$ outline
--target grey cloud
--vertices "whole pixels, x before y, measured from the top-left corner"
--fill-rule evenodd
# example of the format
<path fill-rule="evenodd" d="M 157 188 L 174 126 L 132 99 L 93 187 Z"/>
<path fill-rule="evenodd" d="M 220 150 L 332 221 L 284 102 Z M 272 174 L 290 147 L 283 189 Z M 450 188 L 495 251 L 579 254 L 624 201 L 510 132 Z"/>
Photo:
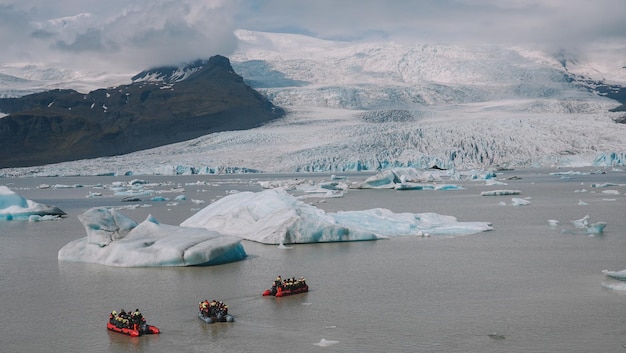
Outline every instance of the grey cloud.
<path fill-rule="evenodd" d="M 42 29 L 36 29 L 30 33 L 31 37 L 41 39 L 49 39 L 55 36 L 57 34 L 56 33 Z"/>
<path fill-rule="evenodd" d="M 90 51 L 102 51 L 105 47 L 102 42 L 102 36 L 100 31 L 96 29 L 89 29 L 84 33 L 82 33 L 76 36 L 76 38 L 73 42 L 68 44 L 67 42 L 61 40 L 56 42 L 54 46 L 55 48 L 60 50 L 77 52 Z"/>
<path fill-rule="evenodd" d="M 542 48 L 559 49 L 582 48 L 609 40 L 626 42 L 625 0 L 436 0 L 359 0 L 347 1 L 325 0 L 305 1 L 283 0 L 123 0 L 98 1 L 92 0 L 4 0 L 7 5 L 0 5 L 0 45 L 3 49 L 0 64 L 18 57 L 77 61 L 81 66 L 97 62 L 98 67 L 108 64 L 134 70 L 150 65 L 169 64 L 220 54 L 228 56 L 237 46 L 234 29 L 301 33 L 326 39 L 345 40 L 391 40 L 421 42 L 488 42 L 515 45 L 535 45 Z M 62 21 L 47 21 L 65 17 Z M 90 15 L 76 16 L 81 13 Z"/>

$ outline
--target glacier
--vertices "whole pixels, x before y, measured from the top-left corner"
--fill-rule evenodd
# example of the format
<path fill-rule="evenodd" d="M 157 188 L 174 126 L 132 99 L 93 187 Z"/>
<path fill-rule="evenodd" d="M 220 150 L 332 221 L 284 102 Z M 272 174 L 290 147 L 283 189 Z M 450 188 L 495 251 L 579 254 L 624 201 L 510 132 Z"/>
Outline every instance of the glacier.
<path fill-rule="evenodd" d="M 322 40 L 300 35 L 239 30 L 235 33 L 240 42 L 239 48 L 230 58 L 233 68 L 248 84 L 288 112 L 286 117 L 252 130 L 223 132 L 188 141 L 120 156 L 34 167 L 0 170 L 0 175 L 10 176 L 85 175 L 168 175 L 194 174 L 377 171 L 394 168 L 417 168 L 466 169 L 553 167 L 620 166 L 626 163 L 626 125 L 615 122 L 623 117 L 623 112 L 609 112 L 620 104 L 601 95 L 592 83 L 595 64 L 580 59 L 565 63 L 561 59 L 529 48 L 488 45 L 457 45 L 381 42 L 356 43 Z M 614 68 L 607 80 L 622 80 L 621 68 Z M 615 81 L 622 86 L 626 81 Z"/>
<path fill-rule="evenodd" d="M 43 204 L 25 198 L 16 193 L 6 186 L 0 185 L 0 221 L 21 220 L 37 221 L 44 220 L 56 220 L 61 217 L 65 217 L 66 213 L 57 207 Z"/>
<path fill-rule="evenodd" d="M 334 213 L 328 213 L 291 195 L 280 187 L 259 192 L 240 192 L 226 196 L 202 209 L 184 221 L 180 225 L 186 227 L 200 227 L 223 234 L 233 236 L 260 243 L 277 245 L 328 242 L 362 241 L 383 239 L 400 236 L 463 235 L 467 235 L 494 229 L 489 222 L 458 222 L 455 217 L 433 213 L 394 213 L 389 210 L 380 208 L 361 211 L 345 211 Z"/>
<path fill-rule="evenodd" d="M 61 261 L 94 263 L 118 267 L 148 267 L 210 265 L 216 265 L 243 260 L 247 255 L 240 239 L 228 236 L 206 229 L 185 227 L 162 224 L 151 215 L 139 224 L 114 209 L 103 207 L 94 207 L 78 216 L 86 231 L 87 236 L 71 241 L 59 250 L 57 258 Z"/>

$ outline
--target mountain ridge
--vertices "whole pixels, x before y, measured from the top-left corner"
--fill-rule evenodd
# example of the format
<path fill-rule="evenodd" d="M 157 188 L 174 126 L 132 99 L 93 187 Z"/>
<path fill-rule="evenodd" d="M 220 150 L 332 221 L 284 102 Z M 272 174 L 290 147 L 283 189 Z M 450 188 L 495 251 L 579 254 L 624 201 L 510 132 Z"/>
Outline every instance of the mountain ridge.
<path fill-rule="evenodd" d="M 118 155 L 191 139 L 214 132 L 252 128 L 283 116 L 284 112 L 244 83 L 242 78 L 234 72 L 228 59 L 222 56 L 215 56 L 210 59 L 193 63 L 189 68 L 190 74 L 183 80 L 175 80 L 171 76 L 167 81 L 137 80 L 127 85 L 100 89 L 83 94 L 73 90 L 56 89 L 15 98 L 0 99 L 0 111 L 10 114 L 0 120 L 0 140 L 3 146 L 0 150 L 0 167 L 20 167 L 61 162 L 71 160 Z M 167 68 L 156 68 L 141 73 L 136 77 L 145 77 L 158 71 L 166 72 Z"/>

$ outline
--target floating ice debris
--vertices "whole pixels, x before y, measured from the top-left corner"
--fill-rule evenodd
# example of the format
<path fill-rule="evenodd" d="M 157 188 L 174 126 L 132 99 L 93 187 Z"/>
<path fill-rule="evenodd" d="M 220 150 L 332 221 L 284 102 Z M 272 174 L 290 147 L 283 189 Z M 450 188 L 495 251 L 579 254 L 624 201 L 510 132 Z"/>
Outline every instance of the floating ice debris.
<path fill-rule="evenodd" d="M 317 343 L 315 343 L 313 344 L 322 347 L 326 347 L 331 346 L 340 342 L 338 341 L 327 340 L 323 338 Z"/>
<path fill-rule="evenodd" d="M 596 222 L 587 227 L 587 233 L 590 234 L 602 234 L 607 224 L 606 222 Z"/>
<path fill-rule="evenodd" d="M 141 200 L 140 198 L 133 196 L 129 196 L 125 197 L 120 201 L 125 202 L 140 202 Z"/>
<path fill-rule="evenodd" d="M 42 216 L 36 215 L 31 215 L 28 217 L 28 221 L 31 222 L 49 221 L 53 221 L 60 220 L 63 218 L 57 215 L 46 215 Z"/>
<path fill-rule="evenodd" d="M 387 169 L 373 176 L 368 177 L 365 181 L 352 184 L 351 188 L 362 189 L 387 189 L 410 190 L 424 190 L 423 185 L 420 183 L 442 181 L 442 176 L 447 173 L 440 171 L 430 171 L 420 170 L 413 168 L 393 168 L 391 169 Z M 398 188 L 398 184 L 405 184 L 405 186 Z M 432 186 L 428 189 L 435 189 Z"/>
<path fill-rule="evenodd" d="M 285 245 L 281 242 L 278 246 L 279 249 L 290 249 L 293 247 L 291 246 L 287 246 Z"/>
<path fill-rule="evenodd" d="M 500 339 L 505 339 L 505 336 L 502 334 L 495 332 L 491 333 L 489 333 L 488 336 L 493 339 L 502 340 Z"/>
<path fill-rule="evenodd" d="M 553 172 L 548 174 L 557 176 L 562 175 L 586 175 L 590 174 L 586 172 L 574 171 L 570 171 L 566 172 Z"/>
<path fill-rule="evenodd" d="M 152 201 L 169 201 L 169 198 L 164 197 L 160 196 L 156 196 L 149 199 Z"/>
<path fill-rule="evenodd" d="M 5 186 L 0 186 L 0 220 L 13 220 L 18 219 L 29 220 L 32 215 L 43 217 L 46 216 L 53 216 L 62 217 L 66 216 L 66 213 L 57 207 L 38 203 L 34 201 L 26 199 L 11 190 Z M 55 218 L 41 218 L 37 220 L 51 220 Z"/>
<path fill-rule="evenodd" d="M 589 224 L 590 215 L 586 215 L 586 216 L 580 219 L 570 221 L 576 229 L 582 229 L 588 234 L 602 234 L 607 224 L 606 222 L 597 222 Z M 563 233 L 576 233 L 570 231 L 562 230 Z"/>
<path fill-rule="evenodd" d="M 556 220 L 550 219 L 552 220 L 548 220 L 549 225 L 554 227 L 558 226 L 559 222 L 560 221 Z"/>
<path fill-rule="evenodd" d="M 488 179 L 490 180 L 486 180 L 485 184 L 486 186 L 503 185 L 507 185 L 506 183 L 499 181 L 498 181 L 494 179 Z"/>
<path fill-rule="evenodd" d="M 481 196 L 493 196 L 512 195 L 517 195 L 521 194 L 521 191 L 517 190 L 490 190 L 492 191 L 487 191 L 481 192 Z"/>
<path fill-rule="evenodd" d="M 574 226 L 576 228 L 586 228 L 588 225 L 588 221 L 590 217 L 591 216 L 587 215 L 586 216 L 580 219 L 576 220 L 572 220 L 571 222 Z"/>
<path fill-rule="evenodd" d="M 587 205 L 589 204 L 585 202 L 580 199 L 579 200 L 578 205 Z"/>
<path fill-rule="evenodd" d="M 626 283 L 622 282 L 603 282 L 602 285 L 602 287 L 613 290 L 626 291 Z"/>
<path fill-rule="evenodd" d="M 191 199 L 191 201 L 195 204 L 204 204 L 205 202 L 204 200 L 196 199 Z"/>
<path fill-rule="evenodd" d="M 521 206 L 530 204 L 530 201 L 526 200 L 527 199 L 517 198 L 512 198 L 512 205 L 517 206 Z"/>
<path fill-rule="evenodd" d="M 611 183 L 607 183 L 597 184 L 593 183 L 592 182 L 591 187 L 597 188 L 604 187 L 618 186 L 618 184 Z"/>
<path fill-rule="evenodd" d="M 606 275 L 608 277 L 622 281 L 626 281 L 626 270 L 617 271 L 609 270 L 602 270 L 602 273 Z"/>
<path fill-rule="evenodd" d="M 605 194 L 615 195 L 619 195 L 621 193 L 617 190 L 603 190 L 602 193 Z"/>

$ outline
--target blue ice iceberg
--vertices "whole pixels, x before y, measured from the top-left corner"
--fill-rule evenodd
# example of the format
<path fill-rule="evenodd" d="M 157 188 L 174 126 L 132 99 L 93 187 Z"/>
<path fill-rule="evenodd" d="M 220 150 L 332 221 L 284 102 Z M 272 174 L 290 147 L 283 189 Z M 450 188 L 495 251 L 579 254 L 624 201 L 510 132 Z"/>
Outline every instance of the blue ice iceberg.
<path fill-rule="evenodd" d="M 247 256 L 240 239 L 228 236 L 201 228 L 193 228 L 161 224 L 154 217 L 150 216 L 140 224 L 113 209 L 99 207 L 93 208 L 78 216 L 86 230 L 87 236 L 68 243 L 58 253 L 58 260 L 73 262 L 86 262 L 121 267 L 149 267 L 172 266 L 215 265 L 241 260 Z"/>
<path fill-rule="evenodd" d="M 0 186 L 0 220 L 11 220 L 22 219 L 24 220 L 35 219 L 30 216 L 40 216 L 39 220 L 48 220 L 66 216 L 66 213 L 57 207 L 38 203 L 24 198 L 11 190 L 5 186 Z"/>
<path fill-rule="evenodd" d="M 429 182 L 442 182 L 442 176 L 440 171 L 425 171 L 412 168 L 392 168 L 384 170 L 377 174 L 369 177 L 365 181 L 358 183 L 354 183 L 350 188 L 357 189 L 384 189 L 407 190 L 453 190 L 462 189 L 461 186 L 453 184 L 432 184 Z"/>
<path fill-rule="evenodd" d="M 432 213 L 394 213 L 386 209 L 374 209 L 362 211 L 349 211 L 334 213 L 328 213 L 314 206 L 305 203 L 289 194 L 284 190 L 279 188 L 256 192 L 243 192 L 229 195 L 207 206 L 183 222 L 180 226 L 193 227 L 201 227 L 221 233 L 265 244 L 283 244 L 352 241 L 374 240 L 396 236 L 443 235 L 463 235 L 492 230 L 491 224 L 486 222 L 457 222 L 456 218 Z"/>

